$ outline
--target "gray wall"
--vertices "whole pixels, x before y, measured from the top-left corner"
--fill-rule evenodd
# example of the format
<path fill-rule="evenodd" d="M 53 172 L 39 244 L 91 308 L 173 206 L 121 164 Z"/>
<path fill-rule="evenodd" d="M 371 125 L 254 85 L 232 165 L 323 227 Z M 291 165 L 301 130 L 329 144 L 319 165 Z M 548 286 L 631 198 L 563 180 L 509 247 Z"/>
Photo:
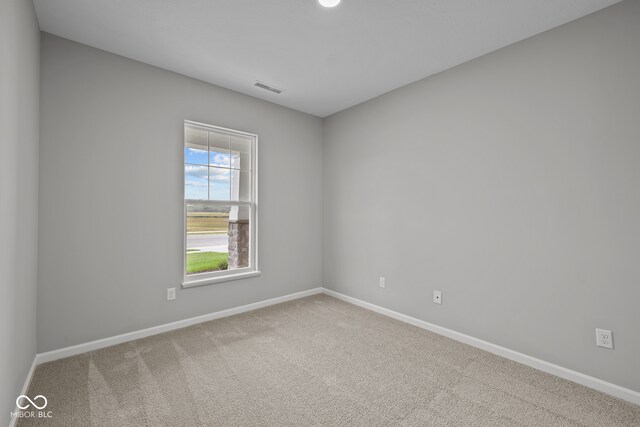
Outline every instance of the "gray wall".
<path fill-rule="evenodd" d="M 324 127 L 324 202 L 323 281 L 330 289 L 477 337 L 640 392 L 640 190 L 640 1 L 628 1 L 400 89 L 327 118 Z M 595 347 L 595 327 L 614 330 L 615 351 Z M 431 302 L 433 289 L 444 292 L 441 307 Z M 387 276 L 386 290 L 378 288 L 378 276 Z"/>
<path fill-rule="evenodd" d="M 39 107 L 39 52 L 40 34 L 32 3 L 28 0 L 0 1 L 0 273 L 0 425 L 8 424 L 10 412 L 15 409 L 15 400 L 19 395 L 36 352 L 36 322 L 38 175 Z"/>
<path fill-rule="evenodd" d="M 278 106 L 44 33 L 42 51 L 40 222 L 38 314 L 38 352 L 43 352 L 321 286 L 322 164 L 322 121 L 318 118 Z M 260 277 L 182 290 L 178 289 L 176 301 L 166 302 L 166 287 L 180 287 L 182 267 L 182 179 L 183 119 L 193 120 L 259 134 Z"/>

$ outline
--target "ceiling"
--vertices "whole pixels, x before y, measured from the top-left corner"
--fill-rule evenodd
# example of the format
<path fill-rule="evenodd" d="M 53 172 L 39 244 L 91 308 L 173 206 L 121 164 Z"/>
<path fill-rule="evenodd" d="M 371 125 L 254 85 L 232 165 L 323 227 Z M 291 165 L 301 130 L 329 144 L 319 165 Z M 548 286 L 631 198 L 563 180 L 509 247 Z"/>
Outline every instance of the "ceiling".
<path fill-rule="evenodd" d="M 339 6 L 329 9 L 319 6 L 315 0 L 34 0 L 41 29 L 53 34 L 317 116 L 324 117 L 387 92 L 588 14 L 615 3 L 620 0 L 343 0 Z M 285 91 L 278 95 L 254 86 L 256 79 Z"/>

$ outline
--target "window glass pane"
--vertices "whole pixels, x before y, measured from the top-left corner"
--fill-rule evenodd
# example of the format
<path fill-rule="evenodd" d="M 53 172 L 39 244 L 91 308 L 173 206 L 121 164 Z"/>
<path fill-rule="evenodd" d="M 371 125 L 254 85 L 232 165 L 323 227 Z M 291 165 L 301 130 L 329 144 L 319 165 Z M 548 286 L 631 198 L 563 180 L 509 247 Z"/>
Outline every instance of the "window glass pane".
<path fill-rule="evenodd" d="M 229 149 L 230 145 L 230 136 L 223 133 L 213 132 L 209 132 L 209 164 L 212 166 L 230 168 L 231 166 L 231 158 Z"/>
<path fill-rule="evenodd" d="M 185 126 L 185 163 L 201 165 L 208 165 L 208 156 L 207 149 L 208 151 L 207 138 L 207 131 L 193 126 Z"/>
<path fill-rule="evenodd" d="M 230 140 L 231 160 L 231 167 L 236 169 L 251 170 L 251 155 L 253 139 L 254 138 L 242 136 L 231 136 Z"/>
<path fill-rule="evenodd" d="M 210 167 L 209 170 L 209 200 L 230 200 L 230 192 L 231 170 L 217 167 Z"/>
<path fill-rule="evenodd" d="M 230 176 L 231 180 L 230 191 L 231 189 L 231 200 L 236 201 L 241 201 L 250 202 L 252 199 L 252 181 L 251 172 L 247 171 L 231 170 Z"/>
<path fill-rule="evenodd" d="M 185 199 L 204 200 L 208 199 L 208 175 L 207 166 L 202 166 L 186 164 L 185 167 Z"/>
<path fill-rule="evenodd" d="M 229 240 L 229 217 L 230 207 L 210 206 L 203 204 L 188 204 L 187 209 L 186 264 L 186 274 L 189 275 L 207 272 L 224 270 L 228 270 Z"/>
<path fill-rule="evenodd" d="M 207 153 L 206 149 L 204 150 L 194 148 L 186 147 L 185 150 L 185 163 L 204 165 L 207 165 Z"/>
<path fill-rule="evenodd" d="M 186 206 L 185 273 L 189 278 L 186 282 L 208 283 L 209 277 L 213 281 L 219 278 L 226 280 L 227 276 L 234 276 L 232 270 L 252 268 L 256 269 L 253 244 L 254 186 L 253 164 L 257 161 L 255 155 L 256 141 L 254 137 L 206 125 L 191 123 L 185 120 L 185 197 L 188 201 Z"/>

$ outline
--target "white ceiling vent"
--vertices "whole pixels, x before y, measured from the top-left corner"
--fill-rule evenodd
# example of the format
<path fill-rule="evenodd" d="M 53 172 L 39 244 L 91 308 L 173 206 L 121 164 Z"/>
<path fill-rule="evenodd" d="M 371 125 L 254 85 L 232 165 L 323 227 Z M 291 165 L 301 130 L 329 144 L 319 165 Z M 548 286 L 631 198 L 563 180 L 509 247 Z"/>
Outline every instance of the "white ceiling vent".
<path fill-rule="evenodd" d="M 279 94 L 283 92 L 283 90 L 276 88 L 259 81 L 254 82 L 254 86 L 270 91 L 274 93 Z"/>

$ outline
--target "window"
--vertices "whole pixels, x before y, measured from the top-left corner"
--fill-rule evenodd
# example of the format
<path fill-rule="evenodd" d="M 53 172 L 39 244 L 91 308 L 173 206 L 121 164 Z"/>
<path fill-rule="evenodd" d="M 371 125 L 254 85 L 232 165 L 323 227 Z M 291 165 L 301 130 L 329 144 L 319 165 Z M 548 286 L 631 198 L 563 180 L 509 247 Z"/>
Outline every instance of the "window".
<path fill-rule="evenodd" d="M 185 218 L 184 272 L 183 287 L 187 287 L 243 278 L 258 275 L 257 258 L 257 135 L 250 134 L 189 121 L 185 121 L 184 126 L 184 208 Z"/>

